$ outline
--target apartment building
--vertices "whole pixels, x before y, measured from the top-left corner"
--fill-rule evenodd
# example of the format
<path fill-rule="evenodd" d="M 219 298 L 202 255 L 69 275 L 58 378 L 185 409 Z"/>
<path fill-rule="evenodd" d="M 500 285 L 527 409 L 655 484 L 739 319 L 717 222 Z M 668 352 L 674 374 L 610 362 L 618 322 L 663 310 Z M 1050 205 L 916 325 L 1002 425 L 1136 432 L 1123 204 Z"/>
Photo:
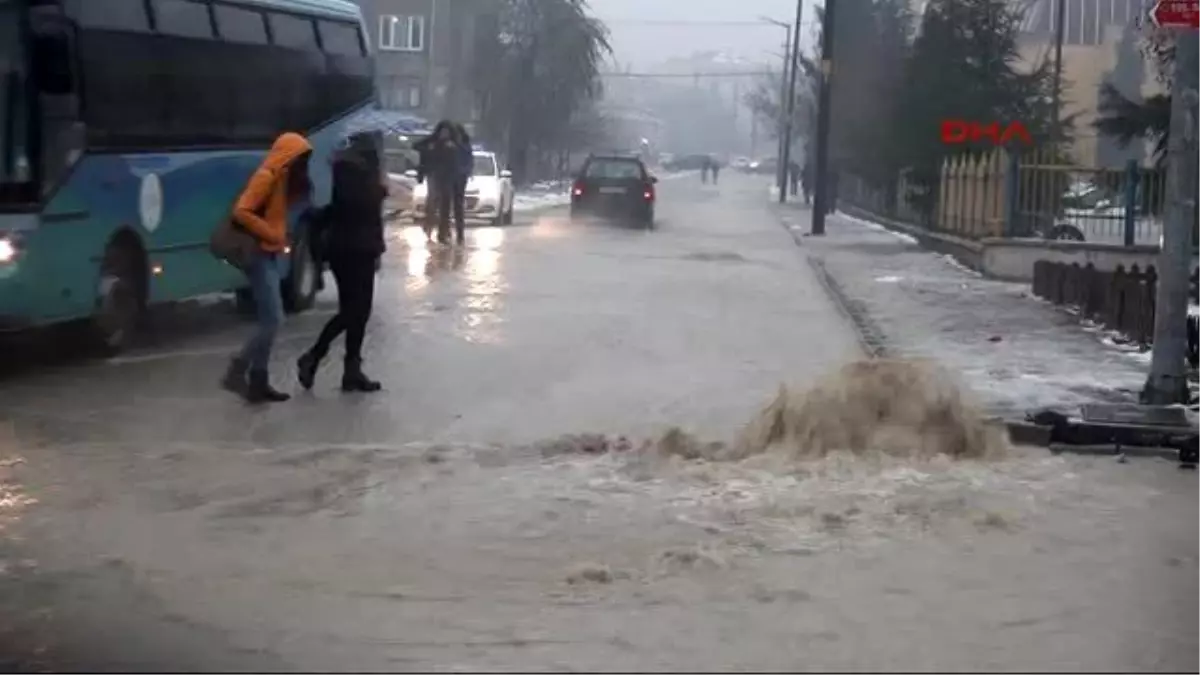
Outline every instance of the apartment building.
<path fill-rule="evenodd" d="M 478 96 L 473 82 L 477 78 L 476 57 L 480 45 L 490 38 L 482 28 L 491 24 L 488 18 L 496 12 L 495 3 L 488 0 L 357 0 L 363 11 L 376 56 L 377 85 L 383 107 L 419 116 L 431 121 L 448 117 L 468 123 L 476 122 L 480 113 Z"/>

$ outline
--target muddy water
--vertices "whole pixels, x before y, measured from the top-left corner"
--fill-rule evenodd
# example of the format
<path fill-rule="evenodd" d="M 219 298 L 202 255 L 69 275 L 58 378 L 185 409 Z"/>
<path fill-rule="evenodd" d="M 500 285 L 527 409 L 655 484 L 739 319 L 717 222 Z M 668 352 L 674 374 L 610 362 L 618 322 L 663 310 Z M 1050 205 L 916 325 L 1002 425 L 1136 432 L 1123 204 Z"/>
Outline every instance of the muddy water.
<path fill-rule="evenodd" d="M 22 524 L 40 573 L 68 589 L 88 588 L 89 616 L 121 615 L 118 625 L 141 635 L 165 635 L 179 657 L 222 668 L 268 663 L 287 669 L 372 670 L 1160 670 L 1197 670 L 1196 478 L 1164 462 L 1050 456 L 1039 450 L 1018 450 L 1006 459 L 986 462 L 839 455 L 799 462 L 768 454 L 737 463 L 686 460 L 616 442 L 599 454 L 595 445 L 562 443 L 532 447 L 469 446 L 213 448 L 206 454 L 164 450 L 158 464 L 123 465 L 114 447 L 81 448 L 72 466 L 89 466 L 91 493 L 56 494 L 47 476 L 24 475 L 25 484 L 43 483 L 42 499 L 72 508 L 44 530 L 33 515 Z M 110 641 L 133 640 L 134 652 L 152 646 L 109 628 Z M 267 466 L 275 477 L 269 489 L 256 479 Z M 109 665 L 129 665 L 107 654 Z"/>

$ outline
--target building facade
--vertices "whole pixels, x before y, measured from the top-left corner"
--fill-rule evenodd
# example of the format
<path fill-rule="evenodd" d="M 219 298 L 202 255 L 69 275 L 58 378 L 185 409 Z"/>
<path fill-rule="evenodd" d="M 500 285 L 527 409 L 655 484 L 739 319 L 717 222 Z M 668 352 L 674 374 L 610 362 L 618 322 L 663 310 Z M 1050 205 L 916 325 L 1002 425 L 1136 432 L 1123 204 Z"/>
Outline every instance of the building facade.
<path fill-rule="evenodd" d="M 490 25 L 487 18 L 496 11 L 494 2 L 487 0 L 357 0 L 362 9 L 376 59 L 377 84 L 381 103 L 384 108 L 419 116 L 431 121 L 447 117 L 471 124 L 477 122 L 480 111 L 479 98 L 475 85 L 477 47 L 486 37 L 480 27 Z"/>
<path fill-rule="evenodd" d="M 1101 86 L 1106 83 L 1112 84 L 1127 97 L 1138 98 L 1161 92 L 1163 87 L 1156 80 L 1152 64 L 1145 63 L 1137 47 L 1139 23 L 1146 20 L 1147 12 L 1152 3 L 1141 0 L 1017 0 L 1024 17 L 1019 49 L 1026 62 L 1032 65 L 1047 57 L 1053 58 L 1059 2 L 1063 2 L 1063 45 L 1064 113 L 1077 115 L 1074 128 L 1073 154 L 1079 163 L 1094 166 L 1118 167 L 1128 159 L 1145 160 L 1149 147 L 1139 142 L 1122 149 L 1114 140 L 1099 135 L 1092 125 L 1097 116 Z"/>

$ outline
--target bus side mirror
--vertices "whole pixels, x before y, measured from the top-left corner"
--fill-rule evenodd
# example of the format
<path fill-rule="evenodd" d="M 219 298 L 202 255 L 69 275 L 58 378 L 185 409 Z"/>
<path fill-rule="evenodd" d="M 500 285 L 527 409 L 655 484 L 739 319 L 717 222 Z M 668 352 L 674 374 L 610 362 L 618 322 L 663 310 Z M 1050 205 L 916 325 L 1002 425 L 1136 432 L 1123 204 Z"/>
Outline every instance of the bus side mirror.
<path fill-rule="evenodd" d="M 59 33 L 37 35 L 33 41 L 32 48 L 35 77 L 41 93 L 52 95 L 68 95 L 76 92 L 72 66 L 73 58 L 70 39 L 66 35 Z"/>

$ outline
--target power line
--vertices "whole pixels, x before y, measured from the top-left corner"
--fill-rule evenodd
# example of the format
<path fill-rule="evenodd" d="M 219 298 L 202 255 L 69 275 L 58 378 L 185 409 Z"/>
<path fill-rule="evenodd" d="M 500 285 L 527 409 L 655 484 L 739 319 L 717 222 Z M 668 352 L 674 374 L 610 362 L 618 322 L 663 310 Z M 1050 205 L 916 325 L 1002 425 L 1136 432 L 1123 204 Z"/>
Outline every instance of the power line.
<path fill-rule="evenodd" d="M 774 75 L 779 73 L 768 71 L 742 71 L 730 73 L 710 72 L 688 73 L 632 73 L 617 72 L 601 73 L 600 77 L 625 78 L 681 78 L 685 79 L 706 78 L 749 77 L 758 77 Z"/>
<path fill-rule="evenodd" d="M 731 20 L 727 21 L 711 20 L 655 20 L 633 19 L 603 19 L 602 23 L 609 24 L 640 25 L 653 26 L 735 26 L 769 28 L 773 27 L 778 28 L 779 26 L 770 22 L 759 20 Z M 816 21 L 805 21 L 801 25 L 816 25 Z"/>

